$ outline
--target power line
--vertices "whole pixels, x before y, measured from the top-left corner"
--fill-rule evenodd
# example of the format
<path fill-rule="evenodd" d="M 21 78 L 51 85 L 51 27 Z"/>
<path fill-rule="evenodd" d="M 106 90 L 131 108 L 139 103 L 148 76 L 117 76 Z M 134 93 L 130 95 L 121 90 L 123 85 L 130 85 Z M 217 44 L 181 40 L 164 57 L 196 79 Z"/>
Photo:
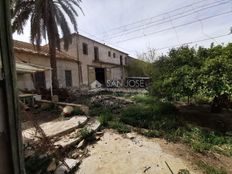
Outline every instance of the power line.
<path fill-rule="evenodd" d="M 220 13 L 216 15 L 210 16 L 203 18 L 199 19 L 202 21 L 206 20 L 220 16 L 228 14 L 230 14 L 232 11 L 228 11 L 226 12 Z M 173 29 L 173 27 L 171 27 L 164 29 L 153 32 L 146 34 L 146 36 L 152 35 L 166 31 L 171 30 L 169 29 Z M 178 28 L 188 25 L 198 22 L 200 21 L 198 20 L 194 20 L 196 21 L 189 22 L 175 26 L 174 27 L 177 28 Z M 145 37 L 143 36 L 140 35 L 140 36 L 133 37 L 123 40 L 115 42 L 116 43 L 120 43 L 135 39 L 142 37 Z"/>
<path fill-rule="evenodd" d="M 142 19 L 144 20 L 140 20 L 136 22 L 135 22 L 125 25 L 110 29 L 108 30 L 111 31 L 109 30 L 113 31 L 117 30 L 121 28 L 127 28 L 129 26 L 142 23 L 148 21 L 150 21 L 156 18 L 157 17 L 163 16 L 169 14 L 173 12 L 178 11 L 182 9 L 187 9 L 185 8 L 190 7 L 194 5 L 199 4 L 199 2 L 205 2 L 205 0 L 200 0 L 202 1 L 198 1 L 194 3 L 184 6 L 183 6 L 179 8 L 175 8 L 177 9 L 171 10 L 169 11 L 155 16 L 148 18 Z M 219 1 L 217 1 L 212 3 L 206 4 L 205 4 L 206 6 L 212 4 L 218 3 L 221 2 L 226 2 L 223 0 Z M 184 12 L 180 13 L 178 14 L 184 14 L 182 13 Z M 187 10 L 186 10 L 187 12 L 189 11 Z M 104 34 L 103 32 L 102 34 Z"/>
<path fill-rule="evenodd" d="M 217 39 L 223 37 L 231 35 L 229 34 L 231 33 L 227 34 L 219 35 L 217 36 L 205 39 L 198 40 L 184 43 L 170 46 L 160 48 L 154 49 L 157 50 L 164 50 L 165 49 L 177 47 L 190 44 L 201 42 L 210 40 L 215 39 Z"/>
<path fill-rule="evenodd" d="M 194 11 L 187 14 L 179 13 L 178 15 L 174 15 L 174 17 L 179 15 L 182 14 L 181 16 L 174 18 L 172 18 L 172 22 L 174 20 L 181 19 L 181 18 L 189 16 L 198 12 L 202 11 L 215 7 L 226 4 L 227 3 L 229 3 L 229 1 L 222 3 L 207 7 L 202 8 Z M 139 27 L 135 27 L 130 29 L 126 31 L 122 31 L 114 34 L 106 40 L 113 39 L 123 36 L 122 35 L 121 33 L 126 34 L 130 34 L 141 30 L 142 29 L 140 28 L 145 26 L 137 26 Z M 150 24 L 146 26 L 146 29 L 149 28 L 170 22 L 170 19 L 165 20 L 161 19 L 156 21 L 150 23 Z M 155 23 L 158 22 L 160 23 Z M 160 21 L 162 22 L 159 22 Z M 133 29 L 135 30 L 132 30 Z"/>

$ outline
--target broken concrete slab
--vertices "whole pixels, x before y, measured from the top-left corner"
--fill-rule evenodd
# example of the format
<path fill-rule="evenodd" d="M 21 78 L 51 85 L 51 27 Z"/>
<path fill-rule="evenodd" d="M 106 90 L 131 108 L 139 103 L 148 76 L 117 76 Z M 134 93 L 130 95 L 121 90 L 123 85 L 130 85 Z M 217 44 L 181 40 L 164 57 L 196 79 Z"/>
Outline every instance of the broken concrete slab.
<path fill-rule="evenodd" d="M 55 174 L 67 174 L 65 173 L 70 172 L 71 169 L 71 172 L 74 168 L 78 167 L 78 166 L 80 163 L 80 161 L 75 159 L 69 159 L 67 158 L 64 160 L 67 165 L 67 166 L 63 164 L 59 164 L 61 165 L 56 169 Z M 69 170 L 68 168 L 69 166 Z"/>
<path fill-rule="evenodd" d="M 85 105 L 71 103 L 59 102 L 54 103 L 56 104 L 62 106 L 71 106 L 75 108 L 77 108 L 81 110 L 86 114 L 88 114 L 89 110 L 89 107 Z M 53 103 L 55 102 L 53 102 L 48 100 L 38 100 L 40 101 L 36 101 L 42 104 L 44 103 L 48 103 L 48 104 Z"/>
<path fill-rule="evenodd" d="M 76 144 L 80 142 L 81 142 L 82 138 L 80 135 L 80 129 L 76 130 L 76 131 L 69 134 L 67 134 L 58 138 L 60 139 L 53 144 L 57 146 L 63 146 L 61 147 L 66 148 L 68 147 Z M 92 120 L 90 120 L 85 126 L 86 129 L 91 133 L 95 132 L 99 129 L 101 125 L 99 121 L 94 119 Z"/>
<path fill-rule="evenodd" d="M 56 136 L 60 136 L 68 133 L 73 131 L 78 128 L 83 126 L 87 123 L 88 119 L 86 116 L 75 116 L 70 119 L 64 120 L 57 120 L 50 122 L 44 123 L 40 125 L 41 127 L 44 131 L 47 136 L 51 138 Z M 25 141 L 29 141 L 37 138 L 35 137 L 38 136 L 39 136 L 35 128 L 31 128 L 23 131 L 22 134 Z"/>
<path fill-rule="evenodd" d="M 90 132 L 96 132 L 98 129 L 99 131 L 99 129 L 101 125 L 101 124 L 98 120 L 94 119 L 92 120 L 90 120 L 86 125 L 87 130 Z"/>

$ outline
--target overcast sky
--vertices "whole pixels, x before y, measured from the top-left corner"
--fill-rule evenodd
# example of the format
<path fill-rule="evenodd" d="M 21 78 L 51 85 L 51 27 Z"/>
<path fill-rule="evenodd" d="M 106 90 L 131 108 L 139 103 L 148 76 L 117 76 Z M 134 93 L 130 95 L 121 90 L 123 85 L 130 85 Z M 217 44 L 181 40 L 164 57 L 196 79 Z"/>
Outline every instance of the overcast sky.
<path fill-rule="evenodd" d="M 232 25 L 232 0 L 180 0 L 176 1 L 172 0 L 84 0 L 81 4 L 84 14 L 84 15 L 79 11 L 78 23 L 79 33 L 129 53 L 131 56 L 135 56 L 139 53 L 145 52 L 149 48 L 157 49 L 157 55 L 165 54 L 173 46 L 177 46 L 186 43 L 193 42 L 190 46 L 202 45 L 208 47 L 212 41 L 216 44 L 227 43 L 232 40 L 232 35 L 229 35 Z M 30 35 L 29 24 L 25 28 L 24 35 L 13 34 L 14 39 L 29 42 Z"/>

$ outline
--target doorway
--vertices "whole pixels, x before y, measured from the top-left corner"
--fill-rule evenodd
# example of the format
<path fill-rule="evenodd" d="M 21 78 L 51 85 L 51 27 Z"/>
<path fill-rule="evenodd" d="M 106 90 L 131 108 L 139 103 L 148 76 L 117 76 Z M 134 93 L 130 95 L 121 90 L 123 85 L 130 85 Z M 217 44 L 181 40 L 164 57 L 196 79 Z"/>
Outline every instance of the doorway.
<path fill-rule="evenodd" d="M 102 84 L 103 85 L 105 85 L 105 69 L 103 68 L 95 68 L 95 70 L 96 80 Z"/>

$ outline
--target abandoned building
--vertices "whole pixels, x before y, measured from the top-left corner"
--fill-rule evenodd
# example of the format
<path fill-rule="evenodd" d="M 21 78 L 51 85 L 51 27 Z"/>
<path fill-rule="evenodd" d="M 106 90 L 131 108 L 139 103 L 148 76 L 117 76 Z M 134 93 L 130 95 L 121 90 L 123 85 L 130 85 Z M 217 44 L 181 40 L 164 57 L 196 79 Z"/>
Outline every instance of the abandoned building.
<path fill-rule="evenodd" d="M 72 34 L 72 43 L 69 47 L 67 54 L 73 57 L 76 57 L 78 65 L 79 82 L 79 86 L 90 86 L 90 84 L 96 80 L 105 86 L 107 80 L 120 80 L 126 78 L 126 72 L 125 67 L 127 63 L 128 55 L 127 53 L 121 51 L 89 38 L 78 34 Z"/>
<path fill-rule="evenodd" d="M 59 84 L 59 87 L 64 88 L 70 87 L 75 88 L 89 88 L 92 82 L 96 80 L 104 86 L 107 80 L 120 80 L 126 78 L 126 71 L 125 67 L 127 64 L 128 54 L 116 49 L 81 35 L 77 34 L 72 34 L 73 40 L 67 52 L 63 51 L 57 51 L 57 72 Z M 50 60 L 48 46 L 41 46 L 40 51 L 36 50 L 35 46 L 29 43 L 18 41 L 14 41 L 14 47 L 16 62 L 17 76 L 18 84 L 18 88 L 22 90 L 33 90 L 39 88 L 45 88 L 49 89 L 51 86 L 51 71 Z M 63 42 L 61 39 L 61 45 Z"/>

